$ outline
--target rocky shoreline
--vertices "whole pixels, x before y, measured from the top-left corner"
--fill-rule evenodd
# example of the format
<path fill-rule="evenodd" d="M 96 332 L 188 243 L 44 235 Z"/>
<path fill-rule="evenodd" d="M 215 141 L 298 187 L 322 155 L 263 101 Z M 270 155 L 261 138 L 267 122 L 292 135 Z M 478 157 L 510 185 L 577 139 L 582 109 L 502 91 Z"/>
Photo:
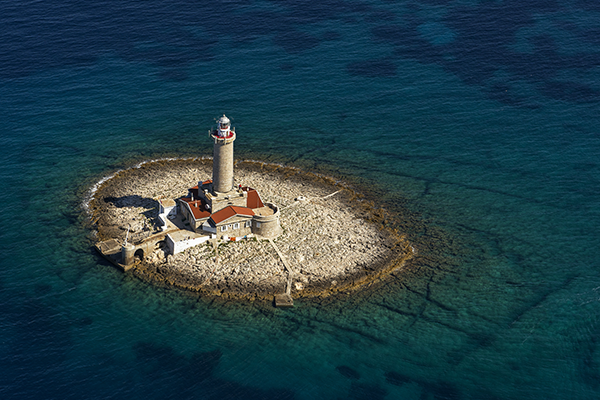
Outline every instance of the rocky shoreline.
<path fill-rule="evenodd" d="M 273 241 L 293 271 L 291 290 L 292 297 L 313 297 L 351 291 L 402 267 L 414 254 L 414 249 L 403 235 L 386 228 L 382 217 L 372 203 L 363 200 L 353 189 L 331 178 L 304 172 L 295 168 L 244 160 L 235 165 L 235 183 L 257 188 L 264 200 L 276 203 L 280 208 L 283 234 Z M 288 274 L 280 257 L 272 244 L 266 240 L 252 238 L 238 242 L 206 243 L 175 255 L 166 255 L 163 248 L 158 248 L 131 271 L 135 276 L 152 283 L 171 285 L 192 291 L 229 298 L 272 299 L 273 295 L 285 291 Z M 180 159 L 152 161 L 117 173 L 99 185 L 89 203 L 89 212 L 99 240 L 116 239 L 122 243 L 129 231 L 129 241 L 141 241 L 158 230 L 158 198 L 177 198 L 186 194 L 188 188 L 211 176 L 212 161 L 203 159 Z"/>

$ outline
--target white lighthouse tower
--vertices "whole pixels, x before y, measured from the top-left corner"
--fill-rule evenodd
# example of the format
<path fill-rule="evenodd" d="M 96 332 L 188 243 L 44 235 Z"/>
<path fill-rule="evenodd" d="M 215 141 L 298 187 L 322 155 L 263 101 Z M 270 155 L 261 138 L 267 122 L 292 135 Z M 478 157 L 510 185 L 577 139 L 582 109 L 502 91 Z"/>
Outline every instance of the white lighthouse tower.
<path fill-rule="evenodd" d="M 233 172 L 234 158 L 233 143 L 236 138 L 235 131 L 231 129 L 230 121 L 224 114 L 219 119 L 217 128 L 210 133 L 214 140 L 213 161 L 213 194 L 217 196 L 228 193 L 233 190 L 233 182 L 234 176 Z"/>

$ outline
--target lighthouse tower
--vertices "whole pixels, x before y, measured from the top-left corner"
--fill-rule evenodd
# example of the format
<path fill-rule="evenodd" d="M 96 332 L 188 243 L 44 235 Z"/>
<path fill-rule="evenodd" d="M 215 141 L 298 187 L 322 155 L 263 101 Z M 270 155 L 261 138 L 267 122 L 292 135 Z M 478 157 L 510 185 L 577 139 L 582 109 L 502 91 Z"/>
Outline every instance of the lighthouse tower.
<path fill-rule="evenodd" d="M 216 129 L 212 129 L 209 134 L 214 142 L 213 161 L 213 175 L 212 180 L 199 181 L 197 186 L 188 189 L 188 194 L 180 198 L 178 211 L 194 232 L 209 235 L 213 238 L 228 240 L 235 240 L 246 238 L 250 235 L 256 235 L 266 238 L 272 238 L 277 236 L 282 232 L 279 220 L 279 209 L 275 204 L 263 201 L 258 191 L 252 187 L 239 185 L 234 185 L 234 174 L 233 143 L 236 138 L 236 133 L 231 127 L 229 119 L 224 115 L 218 119 Z"/>
<path fill-rule="evenodd" d="M 234 177 L 233 172 L 233 143 L 236 138 L 235 131 L 231 129 L 230 120 L 224 115 L 217 121 L 218 124 L 217 128 L 211 132 L 211 136 L 214 140 L 213 161 L 213 195 L 218 196 L 221 194 L 226 194 L 233 190 L 233 181 Z"/>

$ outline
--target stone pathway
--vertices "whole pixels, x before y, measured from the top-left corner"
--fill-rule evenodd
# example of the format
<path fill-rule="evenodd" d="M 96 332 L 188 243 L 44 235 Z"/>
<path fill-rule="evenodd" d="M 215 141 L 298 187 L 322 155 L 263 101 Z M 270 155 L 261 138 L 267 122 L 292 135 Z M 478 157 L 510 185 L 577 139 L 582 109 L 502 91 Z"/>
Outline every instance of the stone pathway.
<path fill-rule="evenodd" d="M 286 287 L 286 294 L 289 295 L 291 294 L 291 289 L 292 281 L 294 274 L 293 270 L 290 265 L 286 258 L 282 253 L 275 243 L 274 243 L 272 239 L 268 239 L 270 243 L 277 253 L 279 257 L 284 265 L 285 269 L 287 270 L 288 276 Z"/>

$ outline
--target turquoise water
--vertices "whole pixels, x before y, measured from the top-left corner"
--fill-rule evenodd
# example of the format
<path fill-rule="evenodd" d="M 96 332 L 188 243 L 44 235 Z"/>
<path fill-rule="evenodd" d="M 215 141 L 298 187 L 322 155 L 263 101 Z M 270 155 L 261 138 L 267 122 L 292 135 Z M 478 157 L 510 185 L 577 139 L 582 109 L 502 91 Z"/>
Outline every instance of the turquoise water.
<path fill-rule="evenodd" d="M 0 393 L 3 398 L 91 398 L 500 399 L 594 399 L 600 396 L 600 271 L 599 267 L 600 139 L 597 126 L 600 107 L 600 46 L 598 25 L 600 7 L 590 1 L 425 1 L 409 2 L 328 0 L 313 4 L 299 1 L 125 2 L 3 3 L 0 7 L 0 120 L 1 267 L 0 272 Z M 220 302 L 142 283 L 102 261 L 92 250 L 82 203 L 90 187 L 104 176 L 142 160 L 166 156 L 203 156 L 212 153 L 206 131 L 223 112 L 232 118 L 238 134 L 236 156 L 288 164 L 341 177 L 372 189 L 392 212 L 402 212 L 401 224 L 419 251 L 418 274 L 408 277 L 398 274 L 386 284 L 351 297 L 317 302 L 299 301 L 291 311 L 260 304 Z"/>

